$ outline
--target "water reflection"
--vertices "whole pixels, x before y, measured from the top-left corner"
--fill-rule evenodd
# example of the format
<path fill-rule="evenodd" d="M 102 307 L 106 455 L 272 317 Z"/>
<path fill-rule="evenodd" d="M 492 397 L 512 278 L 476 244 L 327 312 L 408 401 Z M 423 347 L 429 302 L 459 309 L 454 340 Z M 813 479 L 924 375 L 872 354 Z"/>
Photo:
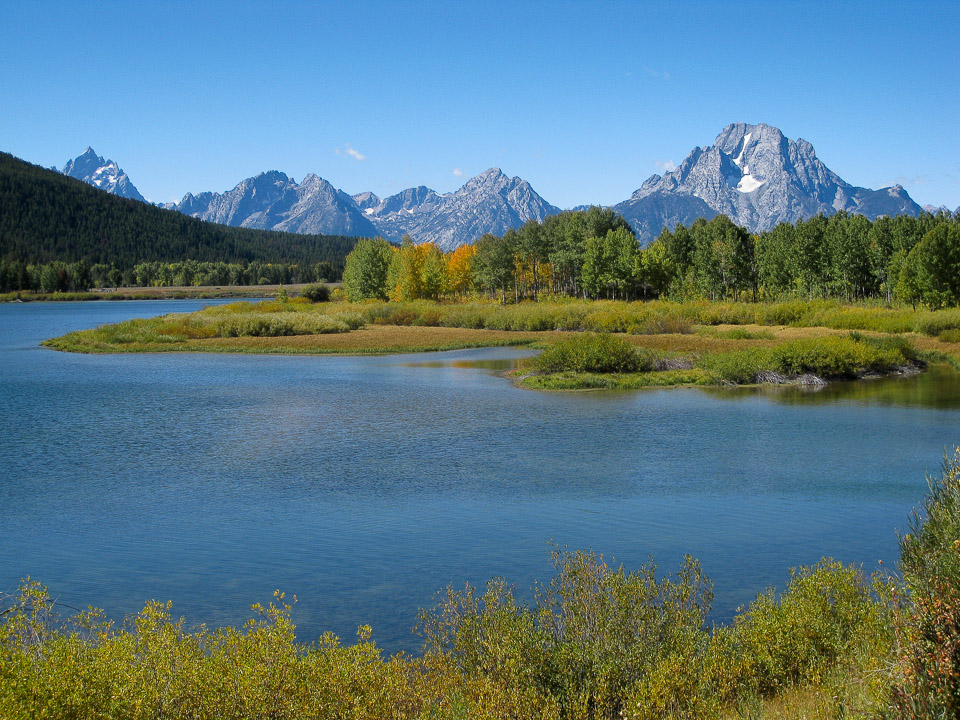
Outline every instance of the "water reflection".
<path fill-rule="evenodd" d="M 779 404 L 796 405 L 822 405 L 840 402 L 853 402 L 873 405 L 951 410 L 960 408 L 960 372 L 948 365 L 937 365 L 929 366 L 926 371 L 915 375 L 832 382 L 825 386 L 805 386 L 793 385 L 740 388 L 706 388 L 703 392 L 722 400 L 741 399 L 747 397 L 762 397 Z"/>
<path fill-rule="evenodd" d="M 422 360 L 402 363 L 403 367 L 477 369 L 498 372 L 504 372 L 520 368 L 525 363 L 526 359 L 535 355 L 536 351 L 521 349 L 499 348 L 485 348 L 468 351 L 471 355 L 467 358 L 461 357 L 459 353 L 443 359 Z M 443 353 L 435 353 L 431 356 L 443 355 Z"/>

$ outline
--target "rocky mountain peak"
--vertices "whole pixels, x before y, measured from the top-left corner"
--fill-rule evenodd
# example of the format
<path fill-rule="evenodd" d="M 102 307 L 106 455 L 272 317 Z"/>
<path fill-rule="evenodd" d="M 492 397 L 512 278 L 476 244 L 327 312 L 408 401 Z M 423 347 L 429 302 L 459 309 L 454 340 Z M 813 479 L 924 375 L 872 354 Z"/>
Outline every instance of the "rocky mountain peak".
<path fill-rule="evenodd" d="M 371 208 L 374 208 L 380 204 L 381 200 L 377 195 L 368 191 L 366 191 L 352 196 L 352 198 L 359 208 L 364 211 Z"/>
<path fill-rule="evenodd" d="M 615 207 L 634 227 L 646 243 L 664 227 L 672 227 L 679 222 L 689 224 L 698 217 L 709 218 L 721 213 L 753 231 L 767 231 L 780 222 L 794 222 L 820 213 L 829 214 L 842 210 L 871 217 L 906 213 L 915 215 L 921 210 L 900 187 L 877 190 L 854 187 L 845 182 L 818 159 L 811 143 L 802 139 L 790 140 L 778 128 L 764 123 L 752 124 L 739 122 L 728 125 L 718 134 L 712 146 L 694 149 L 676 169 L 662 176 L 652 175 L 629 199 Z"/>
<path fill-rule="evenodd" d="M 233 189 L 222 194 L 206 192 L 196 196 L 188 193 L 175 209 L 183 213 L 206 220 L 234 226 L 280 230 L 289 232 L 337 234 L 372 237 L 377 234 L 376 229 L 364 216 L 351 198 L 317 175 L 311 173 L 299 184 L 282 172 L 274 170 L 244 180 Z"/>
<path fill-rule="evenodd" d="M 106 160 L 95 152 L 89 145 L 84 152 L 76 158 L 67 162 L 61 171 L 65 175 L 78 179 L 113 194 L 128 198 L 145 201 L 143 197 L 126 175 L 113 160 Z"/>
<path fill-rule="evenodd" d="M 474 192 L 485 189 L 497 189 L 512 182 L 524 182 L 519 178 L 509 178 L 498 168 L 491 168 L 472 178 L 460 188 L 457 192 Z"/>
<path fill-rule="evenodd" d="M 463 244 L 473 242 L 486 232 L 501 234 L 508 229 L 518 227 L 530 219 L 541 220 L 548 215 L 556 213 L 560 210 L 543 200 L 526 181 L 518 177 L 510 178 L 498 168 L 491 168 L 469 180 L 455 192 L 442 195 L 425 186 L 409 188 L 375 203 L 373 193 L 354 195 L 353 199 L 382 235 L 395 240 L 407 234 L 417 243 L 436 242 L 443 250 L 451 250 Z"/>

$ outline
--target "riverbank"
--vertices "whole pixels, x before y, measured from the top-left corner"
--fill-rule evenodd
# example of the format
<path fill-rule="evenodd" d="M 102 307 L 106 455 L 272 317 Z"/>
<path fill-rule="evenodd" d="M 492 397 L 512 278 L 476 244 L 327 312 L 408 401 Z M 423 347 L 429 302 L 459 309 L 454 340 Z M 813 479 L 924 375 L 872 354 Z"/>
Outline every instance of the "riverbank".
<path fill-rule="evenodd" d="M 572 302 L 513 305 L 423 302 L 311 303 L 304 298 L 221 305 L 190 313 L 135 320 L 72 333 L 45 341 L 44 345 L 58 350 L 86 353 L 202 352 L 215 353 L 377 355 L 503 346 L 550 348 L 570 338 L 595 333 L 620 339 L 650 360 L 642 369 L 571 367 L 515 371 L 516 384 L 529 389 L 549 390 L 798 383 L 817 384 L 831 379 L 917 372 L 928 362 L 949 362 L 960 370 L 960 342 L 955 342 L 960 313 L 840 305 L 820 302 L 757 305 L 651 302 L 646 303 Z"/>
<path fill-rule="evenodd" d="M 27 291 L 0 293 L 0 302 L 43 302 L 147 300 L 186 299 L 273 299 L 281 288 L 292 297 L 297 297 L 308 284 L 292 284 L 290 285 L 263 285 L 249 286 L 239 285 L 217 286 L 179 286 L 157 287 L 100 288 L 84 292 L 63 292 L 47 293 Z M 328 284 L 332 289 L 340 284 Z"/>

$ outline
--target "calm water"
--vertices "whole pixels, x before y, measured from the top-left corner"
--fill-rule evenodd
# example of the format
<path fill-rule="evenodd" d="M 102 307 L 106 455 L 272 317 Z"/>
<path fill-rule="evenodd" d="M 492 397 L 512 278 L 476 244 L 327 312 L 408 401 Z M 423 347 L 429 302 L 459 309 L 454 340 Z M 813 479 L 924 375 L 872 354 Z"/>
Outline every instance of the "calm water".
<path fill-rule="evenodd" d="M 896 533 L 926 490 L 925 474 L 938 472 L 945 449 L 960 443 L 960 383 L 955 372 L 831 387 L 821 392 L 753 390 L 539 393 L 517 390 L 493 371 L 526 351 L 502 349 L 376 358 L 161 355 L 91 356 L 64 354 L 37 347 L 40 340 L 68 331 L 133 317 L 197 309 L 204 301 L 0 305 L 0 590 L 11 591 L 26 574 L 45 582 L 63 603 L 79 607 L 94 603 L 120 619 L 153 598 L 167 600 L 191 623 L 236 624 L 249 617 L 249 604 L 269 599 L 275 587 L 299 597 L 294 616 L 301 640 L 311 640 L 328 629 L 351 641 L 358 623 L 373 624 L 374 638 L 389 649 L 417 649 L 420 641 L 410 633 L 419 607 L 429 606 L 440 588 L 504 575 L 525 593 L 536 578 L 549 578 L 548 542 L 596 549 L 634 568 L 653 554 L 662 569 L 675 570 L 685 552 L 698 556 L 715 583 L 714 619 L 722 621 L 769 584 L 783 585 L 790 567 L 831 556 L 872 568 L 897 560 Z"/>

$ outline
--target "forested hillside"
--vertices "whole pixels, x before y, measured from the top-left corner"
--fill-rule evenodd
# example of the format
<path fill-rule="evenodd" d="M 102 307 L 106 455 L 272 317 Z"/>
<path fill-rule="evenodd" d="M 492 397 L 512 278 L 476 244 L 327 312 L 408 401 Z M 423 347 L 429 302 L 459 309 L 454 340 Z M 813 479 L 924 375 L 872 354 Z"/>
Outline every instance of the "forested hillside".
<path fill-rule="evenodd" d="M 326 262 L 339 270 L 356 241 L 354 237 L 294 234 L 229 227 L 202 221 L 144 203 L 111 195 L 79 181 L 25 162 L 7 153 L 0 153 L 0 259 L 10 263 L 43 264 L 55 261 L 67 263 L 109 264 L 124 272 L 145 261 L 175 262 L 188 260 L 223 263 L 279 263 L 309 265 Z"/>

